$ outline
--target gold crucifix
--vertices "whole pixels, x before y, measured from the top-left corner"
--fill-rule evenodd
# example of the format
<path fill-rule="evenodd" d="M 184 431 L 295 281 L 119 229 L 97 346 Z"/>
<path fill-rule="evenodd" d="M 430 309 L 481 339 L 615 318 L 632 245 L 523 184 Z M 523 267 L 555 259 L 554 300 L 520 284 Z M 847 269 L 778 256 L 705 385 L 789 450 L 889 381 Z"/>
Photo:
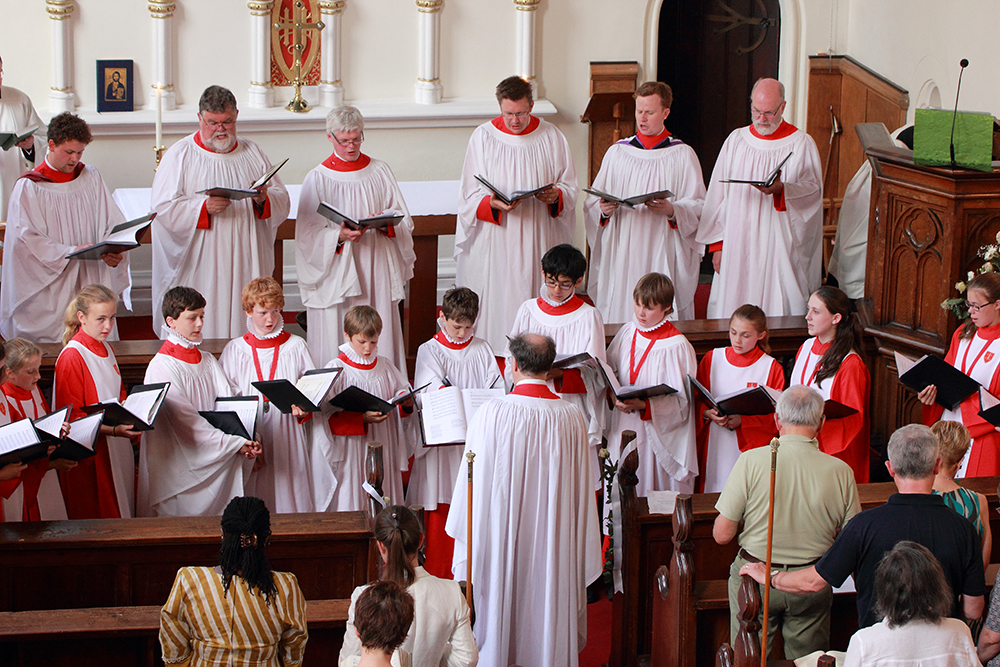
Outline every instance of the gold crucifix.
<path fill-rule="evenodd" d="M 305 7 L 303 0 L 296 0 L 291 20 L 283 17 L 279 22 L 274 24 L 273 28 L 277 31 L 285 30 L 287 33 L 283 43 L 288 44 L 287 31 L 291 29 L 293 42 L 290 47 L 294 54 L 294 78 L 292 82 L 295 88 L 294 96 L 285 108 L 294 112 L 304 112 L 309 110 L 309 104 L 301 97 L 301 87 L 306 83 L 302 69 L 304 45 L 304 31 L 311 30 L 321 31 L 325 26 L 321 21 L 315 22 L 306 22 Z"/>

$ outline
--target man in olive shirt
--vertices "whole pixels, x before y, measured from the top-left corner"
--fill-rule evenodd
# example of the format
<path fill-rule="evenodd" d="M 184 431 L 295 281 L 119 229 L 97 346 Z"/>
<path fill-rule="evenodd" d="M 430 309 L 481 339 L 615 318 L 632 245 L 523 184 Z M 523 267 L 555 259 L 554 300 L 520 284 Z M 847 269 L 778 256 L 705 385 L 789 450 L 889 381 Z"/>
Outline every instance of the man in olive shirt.
<path fill-rule="evenodd" d="M 814 390 L 799 384 L 786 390 L 777 401 L 775 420 L 780 434 L 775 487 L 772 568 L 779 570 L 797 570 L 814 564 L 825 553 L 847 521 L 861 510 L 852 468 L 845 463 L 820 451 L 816 437 L 824 422 L 822 397 Z M 766 555 L 766 543 L 771 453 L 769 446 L 742 453 L 726 482 L 716 506 L 720 513 L 715 522 L 713 534 L 717 544 L 727 544 L 736 536 L 739 522 L 744 520 L 744 527 L 739 536 L 740 552 L 731 566 L 729 582 L 732 640 L 737 634 L 737 592 L 740 584 L 739 571 L 744 564 L 763 561 Z M 795 659 L 816 650 L 829 648 L 832 590 L 827 586 L 820 591 L 806 595 L 793 595 L 772 591 L 769 602 L 768 646 L 772 645 L 778 625 L 782 627 L 786 659 Z"/>

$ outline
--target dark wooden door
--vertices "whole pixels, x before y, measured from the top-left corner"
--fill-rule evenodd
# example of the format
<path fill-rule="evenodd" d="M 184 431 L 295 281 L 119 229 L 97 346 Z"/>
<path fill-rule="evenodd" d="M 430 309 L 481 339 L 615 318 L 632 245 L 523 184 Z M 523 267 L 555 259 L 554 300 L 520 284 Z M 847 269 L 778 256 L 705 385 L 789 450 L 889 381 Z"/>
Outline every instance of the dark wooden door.
<path fill-rule="evenodd" d="M 779 9 L 778 0 L 664 0 L 660 13 L 658 61 L 658 79 L 670 85 L 674 93 L 674 101 L 667 125 L 673 134 L 693 147 L 699 157 L 707 184 L 721 146 L 732 129 L 750 124 L 749 98 L 753 83 L 761 77 L 776 77 L 778 70 Z"/>

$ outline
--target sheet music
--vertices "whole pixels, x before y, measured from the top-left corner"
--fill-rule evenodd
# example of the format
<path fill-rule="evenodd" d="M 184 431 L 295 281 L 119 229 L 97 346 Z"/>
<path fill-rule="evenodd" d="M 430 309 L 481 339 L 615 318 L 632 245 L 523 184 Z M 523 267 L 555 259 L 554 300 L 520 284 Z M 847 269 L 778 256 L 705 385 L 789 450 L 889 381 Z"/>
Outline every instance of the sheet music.
<path fill-rule="evenodd" d="M 0 454 L 5 454 L 40 442 L 36 431 L 30 420 L 23 419 L 0 428 Z"/>
<path fill-rule="evenodd" d="M 903 375 L 916 365 L 918 361 L 905 356 L 895 350 L 893 353 L 899 376 Z"/>
<path fill-rule="evenodd" d="M 215 411 L 231 411 L 235 412 L 244 426 L 248 434 L 254 437 L 257 416 L 258 402 L 257 397 L 253 397 L 254 401 L 241 397 L 239 398 L 225 398 L 215 399 Z"/>
<path fill-rule="evenodd" d="M 318 405 L 321 400 L 329 390 L 339 373 L 329 372 L 331 373 L 314 373 L 302 376 L 295 384 L 295 387 L 315 405 Z"/>
<path fill-rule="evenodd" d="M 69 405 L 42 417 L 34 421 L 34 428 L 35 428 L 57 439 L 61 439 L 61 430 L 62 424 L 66 421 L 69 410 Z"/>
<path fill-rule="evenodd" d="M 164 391 L 162 390 L 134 392 L 127 396 L 122 406 L 147 424 L 151 423 L 151 418 L 159 404 Z"/>
<path fill-rule="evenodd" d="M 467 424 L 462 397 L 462 390 L 456 387 L 448 387 L 441 389 L 420 394 L 422 408 L 421 415 L 425 429 L 426 444 L 437 444 L 459 442 L 465 441 Z"/>
<path fill-rule="evenodd" d="M 93 451 L 104 413 L 99 412 L 74 421 L 70 423 L 69 439 L 90 450 Z"/>
<path fill-rule="evenodd" d="M 471 422 L 475 414 L 482 405 L 495 398 L 500 398 L 504 396 L 505 392 L 503 388 L 468 388 L 461 391 L 464 413 L 467 426 Z"/>

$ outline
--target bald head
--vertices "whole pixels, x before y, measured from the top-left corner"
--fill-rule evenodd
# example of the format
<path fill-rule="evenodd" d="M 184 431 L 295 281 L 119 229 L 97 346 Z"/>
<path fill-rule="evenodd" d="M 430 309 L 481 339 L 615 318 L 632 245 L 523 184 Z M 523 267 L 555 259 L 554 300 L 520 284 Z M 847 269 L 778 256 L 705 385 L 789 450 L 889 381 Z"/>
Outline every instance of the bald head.
<path fill-rule="evenodd" d="M 758 133 L 765 136 L 771 134 L 781 125 L 783 112 L 785 108 L 784 87 L 778 80 L 770 78 L 761 78 L 755 84 L 751 93 L 751 108 L 753 124 Z"/>
<path fill-rule="evenodd" d="M 509 351 L 515 362 L 515 381 L 518 373 L 525 377 L 543 379 L 551 369 L 556 353 L 555 343 L 551 338 L 539 334 L 529 333 L 523 333 L 512 339 L 509 344 Z"/>

